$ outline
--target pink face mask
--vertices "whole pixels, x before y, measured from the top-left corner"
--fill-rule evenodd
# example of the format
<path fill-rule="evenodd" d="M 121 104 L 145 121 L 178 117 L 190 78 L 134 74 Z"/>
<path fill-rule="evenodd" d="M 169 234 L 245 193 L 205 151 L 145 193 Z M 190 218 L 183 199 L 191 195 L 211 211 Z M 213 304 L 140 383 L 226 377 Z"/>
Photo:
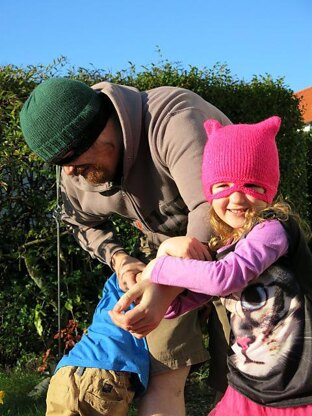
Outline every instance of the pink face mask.
<path fill-rule="evenodd" d="M 263 121 L 253 124 L 230 124 L 223 127 L 218 120 L 208 120 L 203 124 L 207 134 L 207 141 L 204 150 L 202 164 L 202 182 L 204 194 L 209 202 L 214 199 L 225 197 L 236 191 L 242 192 L 271 204 L 276 194 L 279 181 L 279 164 L 278 153 L 275 139 L 280 127 L 281 119 L 277 116 L 273 116 Z M 234 183 L 232 187 L 228 187 L 220 188 L 220 192 L 212 194 L 212 185 L 221 183 L 228 184 Z M 264 189 L 264 193 L 259 192 L 258 186 Z"/>
<path fill-rule="evenodd" d="M 215 199 L 218 199 L 227 197 L 231 195 L 232 193 L 237 192 L 241 192 L 245 194 L 249 195 L 257 199 L 267 202 L 269 202 L 268 197 L 266 193 L 264 188 L 260 185 L 256 185 L 252 184 L 253 185 L 237 182 L 233 184 L 233 185 L 219 191 L 212 193 L 212 190 L 209 196 L 209 202 L 210 202 Z M 259 189 L 263 188 L 263 192 L 260 191 Z"/>

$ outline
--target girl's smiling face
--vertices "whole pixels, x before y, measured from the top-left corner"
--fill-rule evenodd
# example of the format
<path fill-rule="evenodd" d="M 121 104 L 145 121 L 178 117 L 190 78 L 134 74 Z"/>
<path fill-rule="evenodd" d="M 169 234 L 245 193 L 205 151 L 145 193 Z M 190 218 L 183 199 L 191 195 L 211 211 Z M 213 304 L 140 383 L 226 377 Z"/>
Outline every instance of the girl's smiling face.
<path fill-rule="evenodd" d="M 239 229 L 244 225 L 246 212 L 249 210 L 253 210 L 258 211 L 267 207 L 267 203 L 250 195 L 244 193 L 240 191 L 234 191 L 228 197 L 217 198 L 212 200 L 212 207 L 219 218 L 228 225 L 234 229 Z M 233 183 L 223 182 L 213 185 L 212 189 L 212 193 L 215 194 L 231 187 L 234 185 Z M 253 184 L 245 184 L 244 186 L 252 189 L 260 193 L 266 192 L 263 188 Z"/>

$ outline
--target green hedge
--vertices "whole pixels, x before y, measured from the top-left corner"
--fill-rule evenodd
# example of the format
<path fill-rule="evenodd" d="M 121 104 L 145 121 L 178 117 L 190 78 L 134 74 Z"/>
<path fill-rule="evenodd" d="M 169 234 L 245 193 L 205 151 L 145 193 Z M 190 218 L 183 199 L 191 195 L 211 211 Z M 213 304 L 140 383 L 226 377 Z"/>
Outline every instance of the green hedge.
<path fill-rule="evenodd" d="M 139 70 L 131 62 L 128 69 L 114 74 L 104 70 L 91 68 L 69 68 L 64 59 L 60 58 L 50 66 L 32 66 L 21 68 L 9 65 L 0 67 L 0 180 L 1 184 L 0 231 L 0 311 L 1 316 L 0 341 L 0 364 L 13 365 L 30 353 L 38 354 L 50 347 L 56 348 L 53 336 L 57 330 L 57 281 L 56 222 L 54 216 L 56 201 L 55 170 L 30 153 L 22 138 L 18 116 L 22 104 L 35 86 L 47 78 L 61 75 L 81 80 L 90 85 L 103 80 L 135 86 L 142 90 L 164 85 L 180 86 L 194 91 L 219 108 L 234 122 L 256 122 L 274 114 L 281 116 L 283 121 L 278 139 L 282 178 L 280 189 L 284 197 L 295 203 L 297 209 L 304 218 L 310 219 L 311 181 L 311 167 L 307 161 L 311 159 L 311 135 L 302 133 L 303 126 L 298 107 L 298 101 L 282 79 L 273 80 L 270 76 L 256 76 L 248 83 L 233 77 L 226 65 L 217 65 L 211 69 L 201 69 L 191 66 L 185 69 L 166 61 L 158 65 L 152 64 Z M 83 328 L 89 323 L 104 282 L 111 272 L 107 267 L 94 261 L 78 247 L 73 239 L 62 225 L 61 230 L 61 283 L 62 327 L 66 326 L 68 319 L 77 319 Z M 115 217 L 114 221 L 120 231 L 120 236 L 131 251 L 138 236 L 124 222 Z"/>

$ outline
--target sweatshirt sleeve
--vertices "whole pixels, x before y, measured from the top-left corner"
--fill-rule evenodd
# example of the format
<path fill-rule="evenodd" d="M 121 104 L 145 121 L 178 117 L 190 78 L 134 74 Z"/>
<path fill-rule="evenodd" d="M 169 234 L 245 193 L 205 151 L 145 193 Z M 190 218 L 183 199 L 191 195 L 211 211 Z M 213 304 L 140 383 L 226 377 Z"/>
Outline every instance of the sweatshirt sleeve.
<path fill-rule="evenodd" d="M 283 226 L 278 220 L 270 220 L 259 224 L 254 227 L 247 236 L 239 241 L 236 246 L 235 251 L 229 253 L 220 260 L 216 261 L 204 261 L 183 259 L 167 256 L 161 257 L 156 263 L 152 272 L 151 280 L 156 283 L 173 286 L 184 287 L 194 292 L 214 296 L 225 296 L 242 289 L 253 279 L 257 277 L 280 257 L 287 253 L 288 245 L 288 238 Z"/>
<path fill-rule="evenodd" d="M 94 258 L 107 265 L 112 269 L 112 257 L 116 252 L 124 250 L 120 243 L 114 227 L 108 216 L 103 215 L 99 216 L 95 216 L 87 213 L 80 209 L 80 204 L 78 198 L 75 196 L 74 191 L 66 182 L 66 176 L 62 173 L 61 192 L 63 201 L 62 216 L 62 220 L 69 226 L 72 233 L 78 244 Z"/>

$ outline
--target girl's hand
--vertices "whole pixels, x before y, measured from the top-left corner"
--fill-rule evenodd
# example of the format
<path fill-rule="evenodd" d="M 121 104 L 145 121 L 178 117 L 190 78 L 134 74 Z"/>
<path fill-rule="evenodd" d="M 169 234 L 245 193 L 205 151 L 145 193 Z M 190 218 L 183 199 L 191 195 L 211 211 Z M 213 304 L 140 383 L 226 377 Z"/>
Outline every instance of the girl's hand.
<path fill-rule="evenodd" d="M 157 261 L 157 259 L 153 259 L 148 263 L 142 272 L 138 275 L 137 276 L 137 282 L 141 282 L 143 280 L 150 280 L 152 273 L 154 267 Z"/>
<path fill-rule="evenodd" d="M 136 338 L 143 338 L 150 332 L 155 329 L 163 318 L 168 308 L 175 297 L 184 290 L 182 288 L 172 287 L 152 283 L 149 279 L 145 279 L 135 285 L 127 292 L 123 295 L 109 314 L 112 320 L 115 324 L 123 329 L 131 332 Z M 139 302 L 137 306 L 131 310 L 123 313 L 133 302 Z"/>
<path fill-rule="evenodd" d="M 208 247 L 195 238 L 193 237 L 182 236 L 178 237 L 173 237 L 166 240 L 160 245 L 157 253 L 157 257 L 166 255 L 178 257 L 187 259 L 206 260 L 211 260 L 211 256 L 209 252 Z"/>

